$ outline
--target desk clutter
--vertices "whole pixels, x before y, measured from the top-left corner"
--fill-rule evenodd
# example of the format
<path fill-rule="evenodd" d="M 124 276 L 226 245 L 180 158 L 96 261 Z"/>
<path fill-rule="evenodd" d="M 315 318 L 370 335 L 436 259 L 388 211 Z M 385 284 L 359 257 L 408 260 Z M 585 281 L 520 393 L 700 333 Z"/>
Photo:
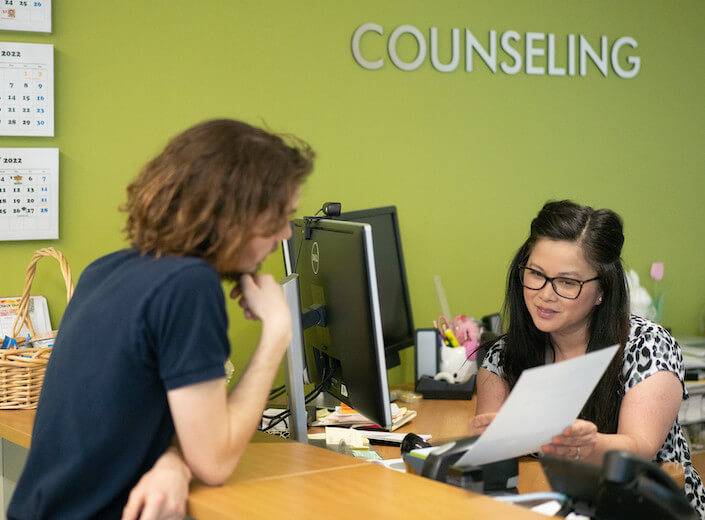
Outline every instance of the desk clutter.
<path fill-rule="evenodd" d="M 449 321 L 444 315 L 434 322 L 434 328 L 416 329 L 416 354 L 415 358 L 416 378 L 416 391 L 428 399 L 470 399 L 474 390 L 475 378 L 478 369 L 477 358 L 482 327 L 476 324 L 474 320 L 464 315 L 459 315 Z M 460 338 L 464 342 L 460 343 L 454 329 L 461 333 Z"/>
<path fill-rule="evenodd" d="M 29 306 L 32 300 L 30 294 L 38 263 L 42 258 L 49 257 L 56 259 L 59 264 L 66 287 L 67 302 L 74 292 L 70 269 L 64 255 L 53 247 L 35 251 L 26 270 L 23 292 L 15 307 L 9 306 L 4 309 L 9 313 L 8 309 L 14 309 L 15 314 L 9 334 L 4 336 L 0 353 L 0 409 L 33 409 L 37 407 L 46 368 L 57 331 L 45 330 L 36 331 L 35 325 L 43 324 L 32 320 L 32 315 L 37 306 Z M 6 303 L 10 299 L 3 299 Z M 45 319 L 43 325 L 47 325 Z"/>
<path fill-rule="evenodd" d="M 341 404 L 341 406 L 336 406 L 334 411 L 323 414 L 317 413 L 316 421 L 311 426 L 336 426 L 359 427 L 374 427 L 383 432 L 382 428 L 367 418 L 345 404 Z M 400 407 L 395 403 L 391 404 L 392 427 L 391 432 L 406 424 L 417 416 L 417 411 L 404 407 Z"/>
<path fill-rule="evenodd" d="M 435 275 L 434 282 L 441 312 L 431 328 L 416 329 L 415 353 L 416 391 L 428 399 L 457 399 L 470 400 L 475 388 L 475 379 L 482 356 L 481 342 L 488 336 L 483 336 L 486 330 L 494 335 L 501 333 L 501 317 L 497 314 L 486 316 L 480 322 L 465 314 L 452 315 L 440 277 Z"/>

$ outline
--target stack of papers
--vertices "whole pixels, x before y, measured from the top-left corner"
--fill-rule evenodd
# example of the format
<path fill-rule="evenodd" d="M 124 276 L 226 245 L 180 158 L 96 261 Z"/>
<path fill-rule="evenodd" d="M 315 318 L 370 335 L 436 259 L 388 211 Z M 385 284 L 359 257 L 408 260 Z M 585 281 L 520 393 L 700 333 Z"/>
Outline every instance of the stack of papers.
<path fill-rule="evenodd" d="M 29 303 L 29 315 L 36 332 L 40 334 L 52 331 L 51 327 L 47 303 L 46 299 L 42 296 L 31 296 Z M 0 297 L 0 342 L 4 336 L 10 336 L 12 333 L 12 326 L 15 320 L 19 306 L 21 297 Z M 20 337 L 25 337 L 29 332 L 26 326 L 23 326 L 19 334 Z"/>
<path fill-rule="evenodd" d="M 343 443 L 352 449 L 367 449 L 369 446 L 369 441 L 362 435 L 360 431 L 348 428 L 325 427 L 325 440 L 327 445 L 333 445 L 337 446 Z"/>
<path fill-rule="evenodd" d="M 338 406 L 335 411 L 313 423 L 313 426 L 372 426 L 377 425 L 373 421 L 353 410 L 348 407 Z M 395 403 L 391 403 L 392 427 L 392 431 L 407 423 L 417 416 L 417 412 L 404 407 L 400 407 Z"/>
<path fill-rule="evenodd" d="M 684 363 L 686 369 L 701 369 L 705 368 L 705 337 L 697 336 L 686 336 L 676 338 L 682 350 Z"/>

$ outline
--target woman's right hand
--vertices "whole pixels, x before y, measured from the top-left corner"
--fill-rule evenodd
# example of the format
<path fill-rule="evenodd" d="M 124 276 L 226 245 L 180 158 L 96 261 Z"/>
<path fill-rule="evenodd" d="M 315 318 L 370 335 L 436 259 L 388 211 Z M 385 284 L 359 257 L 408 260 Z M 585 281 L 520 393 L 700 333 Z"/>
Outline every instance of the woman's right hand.
<path fill-rule="evenodd" d="M 471 435 L 479 435 L 485 431 L 485 430 L 494 419 L 497 413 L 485 413 L 474 416 L 471 422 Z"/>

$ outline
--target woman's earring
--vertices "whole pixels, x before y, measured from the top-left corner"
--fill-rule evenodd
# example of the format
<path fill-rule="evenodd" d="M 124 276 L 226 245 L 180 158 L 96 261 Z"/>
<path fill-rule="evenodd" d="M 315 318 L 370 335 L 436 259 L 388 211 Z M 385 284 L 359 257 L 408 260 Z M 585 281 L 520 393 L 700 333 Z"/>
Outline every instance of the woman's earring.
<path fill-rule="evenodd" d="M 597 300 L 596 304 L 601 304 L 603 299 L 602 296 L 599 296 Z"/>

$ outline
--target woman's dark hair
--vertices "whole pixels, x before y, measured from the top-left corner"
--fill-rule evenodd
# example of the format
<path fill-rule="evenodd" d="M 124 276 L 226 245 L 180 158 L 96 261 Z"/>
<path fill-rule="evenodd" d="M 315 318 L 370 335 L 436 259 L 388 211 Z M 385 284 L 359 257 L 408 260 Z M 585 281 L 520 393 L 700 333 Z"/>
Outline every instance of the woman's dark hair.
<path fill-rule="evenodd" d="M 596 271 L 601 289 L 602 303 L 594 307 L 589 320 L 589 337 L 587 353 L 618 343 L 622 345 L 581 412 L 580 418 L 594 422 L 601 433 L 615 433 L 624 391 L 622 374 L 624 346 L 629 336 L 629 299 L 626 278 L 620 257 L 624 240 L 622 219 L 614 212 L 607 209 L 594 209 L 568 200 L 547 202 L 531 223 L 530 235 L 515 255 L 508 274 L 504 312 L 508 325 L 504 341 L 502 364 L 508 384 L 513 388 L 523 370 L 545 364 L 547 347 L 553 348 L 549 334 L 542 332 L 535 326 L 524 301 L 523 292 L 518 267 L 526 264 L 536 242 L 542 238 L 574 242 L 581 247 L 587 260 Z"/>

